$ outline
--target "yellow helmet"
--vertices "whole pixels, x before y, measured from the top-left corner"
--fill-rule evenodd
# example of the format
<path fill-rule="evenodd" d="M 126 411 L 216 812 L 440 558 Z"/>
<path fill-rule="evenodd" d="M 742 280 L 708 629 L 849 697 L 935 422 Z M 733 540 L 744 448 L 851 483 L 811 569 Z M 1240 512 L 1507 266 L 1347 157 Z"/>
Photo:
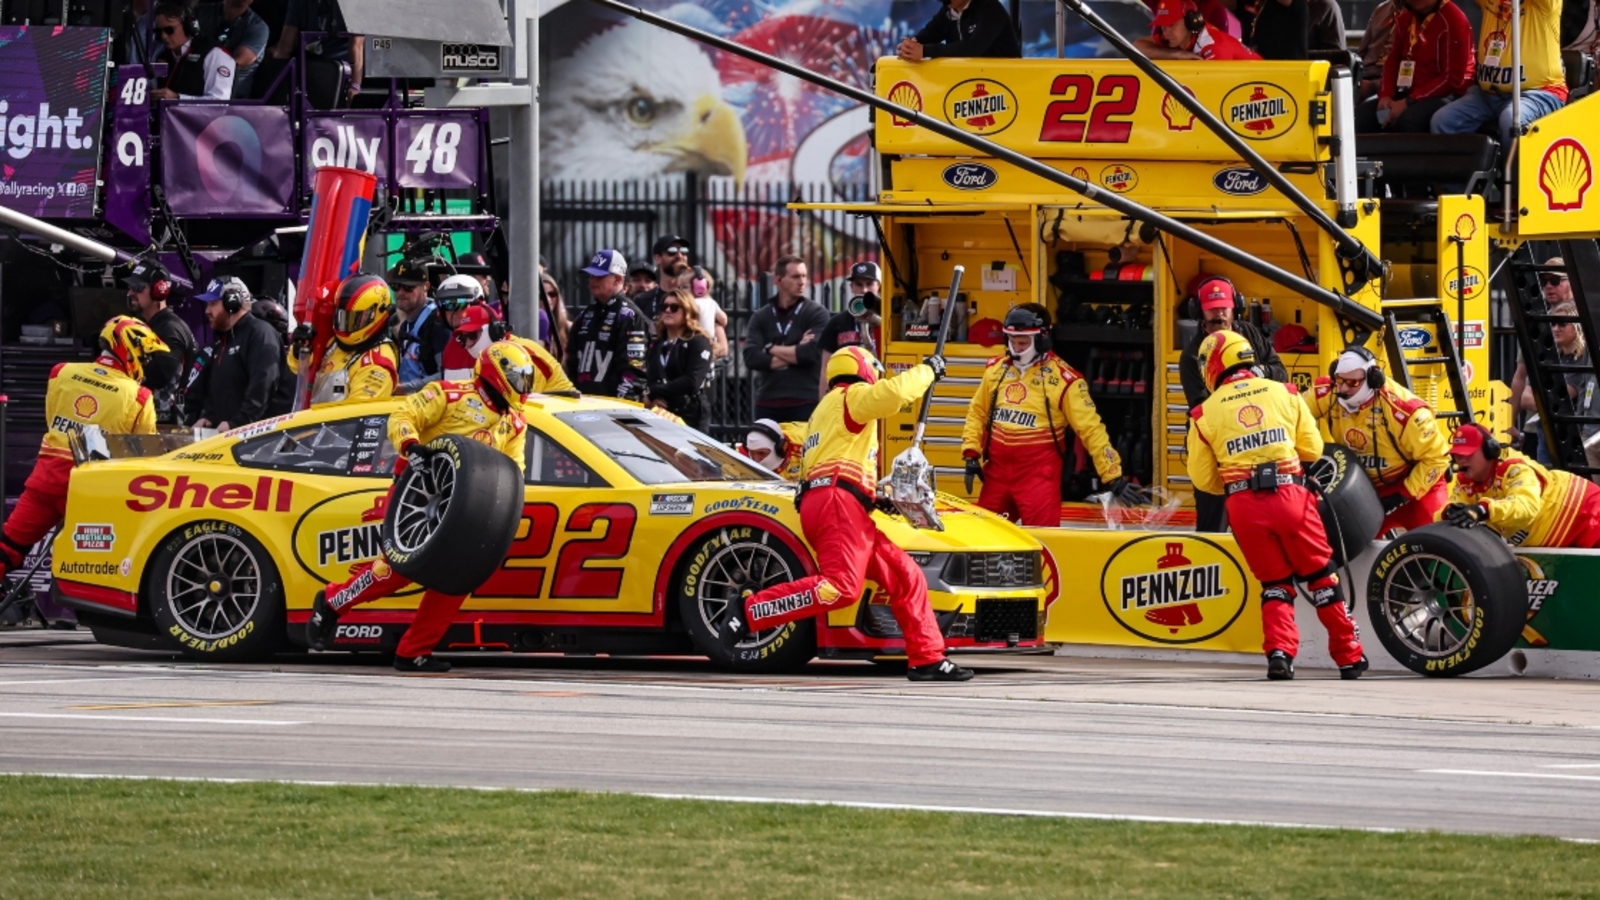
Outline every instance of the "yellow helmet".
<path fill-rule="evenodd" d="M 493 343 L 480 354 L 474 365 L 474 380 L 479 390 L 499 412 L 504 413 L 514 409 L 521 410 L 526 395 L 533 390 L 535 377 L 534 361 L 528 351 L 517 343 L 507 340 Z"/>
<path fill-rule="evenodd" d="M 859 381 L 869 384 L 875 383 L 884 372 L 883 366 L 870 351 L 858 345 L 844 347 L 830 357 L 826 370 L 827 382 L 830 388 L 842 380 Z"/>
<path fill-rule="evenodd" d="M 1215 391 L 1224 378 L 1241 368 L 1255 365 L 1257 360 L 1254 348 L 1243 334 L 1229 330 L 1214 332 L 1203 340 L 1197 352 L 1197 359 L 1209 390 Z"/>
<path fill-rule="evenodd" d="M 99 336 L 100 351 L 116 360 L 120 368 L 136 381 L 143 380 L 145 362 L 152 354 L 170 351 L 168 346 L 140 319 L 120 314 L 106 323 Z"/>
<path fill-rule="evenodd" d="M 356 275 L 345 279 L 339 284 L 335 300 L 334 337 L 343 345 L 353 347 L 365 344 L 388 326 L 395 304 L 389 287 L 382 277 L 374 275 Z"/>

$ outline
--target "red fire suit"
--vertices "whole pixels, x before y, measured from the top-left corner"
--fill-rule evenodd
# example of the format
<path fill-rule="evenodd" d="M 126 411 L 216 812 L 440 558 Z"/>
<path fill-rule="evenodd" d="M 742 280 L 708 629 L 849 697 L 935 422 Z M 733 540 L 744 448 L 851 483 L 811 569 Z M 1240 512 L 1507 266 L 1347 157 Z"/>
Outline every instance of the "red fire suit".
<path fill-rule="evenodd" d="M 1487 525 L 1512 545 L 1530 547 L 1600 548 L 1600 489 L 1593 482 L 1564 471 L 1548 469 L 1517 452 L 1503 448 L 1488 484 L 1480 484 L 1459 476 L 1448 497 L 1451 503 L 1481 504 L 1489 510 Z"/>
<path fill-rule="evenodd" d="M 1068 426 L 1083 440 L 1102 482 L 1110 482 L 1122 476 L 1121 464 L 1090 396 L 1088 382 L 1054 353 L 1046 353 L 1024 369 L 1003 354 L 990 360 L 968 411 L 962 438 L 963 457 L 984 460 L 982 488 L 977 502 L 983 508 L 1032 526 L 1055 526 L 1061 523 L 1061 478 Z"/>
<path fill-rule="evenodd" d="M 1386 534 L 1392 529 L 1412 530 L 1434 522 L 1448 500 L 1449 436 L 1438 427 L 1431 407 L 1391 379 L 1353 414 L 1340 405 L 1332 379 L 1323 377 L 1316 380 L 1313 392 L 1306 400 L 1329 440 L 1346 445 L 1356 453 L 1381 498 L 1402 495 L 1406 501 L 1386 514 L 1379 533 Z"/>
<path fill-rule="evenodd" d="M 870 514 L 876 487 L 878 441 L 874 420 L 887 417 L 921 397 L 934 381 L 932 369 L 920 364 L 894 377 L 871 384 L 853 383 L 832 388 L 823 398 L 810 419 L 802 463 L 802 484 L 799 507 L 803 534 L 814 549 L 821 574 L 764 589 L 746 599 L 747 620 L 752 631 L 767 629 L 855 602 L 861 595 L 865 578 L 869 577 L 883 588 L 893 615 L 904 636 L 910 666 L 934 664 L 944 659 L 944 641 L 928 599 L 925 576 L 913 561 L 879 531 Z"/>
<path fill-rule="evenodd" d="M 68 440 L 70 434 L 95 424 L 107 433 L 155 433 L 156 415 L 152 392 L 133 379 L 111 358 L 104 356 L 91 363 L 62 363 L 54 367 L 48 380 L 45 414 L 47 427 L 33 470 L 11 515 L 7 517 L 0 538 L 0 575 L 22 563 L 30 548 L 64 517 L 70 475 L 74 464 Z"/>
<path fill-rule="evenodd" d="M 403 456 L 395 469 L 397 476 L 404 471 L 404 453 L 416 444 L 428 442 L 446 433 L 467 436 L 503 451 L 523 468 L 526 422 L 518 410 L 500 414 L 469 383 L 431 382 L 412 395 L 389 417 L 388 439 Z M 415 657 L 429 654 L 443 636 L 467 595 L 449 595 L 427 588 L 410 627 L 395 650 L 398 657 Z M 410 584 L 406 579 L 396 576 L 386 558 L 381 557 L 356 568 L 349 579 L 327 586 L 325 596 L 335 613 L 390 596 Z"/>
<path fill-rule="evenodd" d="M 1194 421 L 1187 440 L 1189 474 L 1196 489 L 1225 496 L 1229 522 L 1247 564 L 1262 586 L 1263 652 L 1281 650 L 1293 657 L 1300 642 L 1293 608 L 1295 578 L 1305 583 L 1312 603 L 1329 636 L 1329 653 L 1340 667 L 1357 663 L 1364 655 L 1346 608 L 1314 494 L 1302 485 L 1302 464 L 1319 458 L 1324 444 L 1313 416 L 1293 386 L 1258 377 L 1247 369 L 1225 380 L 1209 398 L 1191 413 Z M 1252 489 L 1252 480 L 1260 480 L 1262 464 L 1276 464 L 1276 489 Z"/>

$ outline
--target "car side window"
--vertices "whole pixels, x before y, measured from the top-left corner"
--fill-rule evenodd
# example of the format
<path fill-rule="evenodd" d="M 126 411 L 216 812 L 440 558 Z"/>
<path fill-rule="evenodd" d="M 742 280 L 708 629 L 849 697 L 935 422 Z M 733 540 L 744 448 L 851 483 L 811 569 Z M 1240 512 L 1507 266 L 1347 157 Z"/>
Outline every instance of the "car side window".
<path fill-rule="evenodd" d="M 285 428 L 241 442 L 233 448 L 234 459 L 241 467 L 309 473 L 385 477 L 392 475 L 396 455 L 386 436 L 386 416 L 377 416 Z"/>
<path fill-rule="evenodd" d="M 552 486 L 575 487 L 610 487 L 607 483 L 571 453 L 550 437 L 535 429 L 529 428 L 526 434 L 526 483 Z"/>

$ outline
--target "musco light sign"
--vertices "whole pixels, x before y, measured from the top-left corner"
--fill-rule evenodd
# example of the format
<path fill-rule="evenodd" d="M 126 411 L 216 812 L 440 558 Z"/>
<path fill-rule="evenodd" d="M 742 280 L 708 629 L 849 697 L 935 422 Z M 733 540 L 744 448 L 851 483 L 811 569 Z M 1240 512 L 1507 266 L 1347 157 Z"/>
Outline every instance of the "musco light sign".
<path fill-rule="evenodd" d="M 1130 542 L 1112 556 L 1102 574 L 1102 595 L 1107 611 L 1126 629 L 1145 640 L 1162 644 L 1191 644 L 1220 635 L 1239 617 L 1249 597 L 1248 581 L 1240 564 L 1218 544 L 1202 538 L 1155 535 Z"/>
<path fill-rule="evenodd" d="M 501 50 L 498 46 L 466 43 L 442 43 L 441 48 L 441 70 L 446 73 L 455 72 L 498 72 L 501 66 Z"/>

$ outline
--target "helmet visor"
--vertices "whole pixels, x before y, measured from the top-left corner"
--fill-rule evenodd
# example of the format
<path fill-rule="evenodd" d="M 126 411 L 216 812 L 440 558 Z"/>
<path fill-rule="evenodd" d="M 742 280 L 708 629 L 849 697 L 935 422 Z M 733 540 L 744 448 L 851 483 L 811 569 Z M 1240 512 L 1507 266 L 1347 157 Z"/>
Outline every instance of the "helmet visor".
<path fill-rule="evenodd" d="M 530 393 L 534 386 L 534 375 L 532 366 L 504 366 L 503 370 L 506 376 L 508 384 L 515 393 L 520 395 Z"/>
<path fill-rule="evenodd" d="M 378 319 L 379 309 L 376 305 L 362 310 L 338 310 L 335 315 L 335 330 L 342 334 L 349 334 L 356 333 L 373 324 Z"/>

